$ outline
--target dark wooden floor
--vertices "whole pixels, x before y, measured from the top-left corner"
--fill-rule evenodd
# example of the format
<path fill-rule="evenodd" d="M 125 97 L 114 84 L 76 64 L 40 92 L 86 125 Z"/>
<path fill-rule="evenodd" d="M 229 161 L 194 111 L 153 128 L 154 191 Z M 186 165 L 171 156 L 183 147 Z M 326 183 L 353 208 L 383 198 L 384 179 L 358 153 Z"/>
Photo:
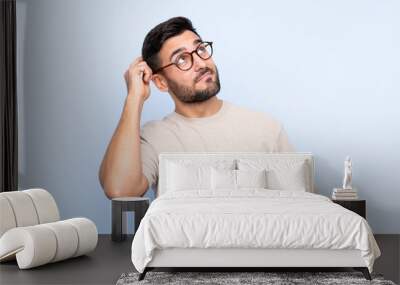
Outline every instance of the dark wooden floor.
<path fill-rule="evenodd" d="M 19 270 L 15 261 L 0 264 L 0 285 L 13 284 L 115 284 L 121 274 L 125 272 L 134 271 L 134 268 L 131 262 L 130 255 L 132 235 L 125 242 L 117 243 L 111 241 L 110 235 L 100 235 L 98 244 L 96 250 L 87 255 L 26 270 Z M 400 235 L 376 235 L 375 237 L 382 251 L 382 256 L 375 262 L 374 272 L 380 273 L 384 274 L 385 278 L 393 281 L 399 284 L 400 274 Z"/>

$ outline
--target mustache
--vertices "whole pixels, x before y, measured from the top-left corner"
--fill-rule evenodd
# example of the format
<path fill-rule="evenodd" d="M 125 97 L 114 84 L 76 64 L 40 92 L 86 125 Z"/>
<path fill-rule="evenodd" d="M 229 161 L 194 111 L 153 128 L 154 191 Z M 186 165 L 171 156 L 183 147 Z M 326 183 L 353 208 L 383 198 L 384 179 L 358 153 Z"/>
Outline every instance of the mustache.
<path fill-rule="evenodd" d="M 212 75 L 213 73 L 213 71 L 209 68 L 207 67 L 199 71 L 199 73 L 197 77 L 196 75 L 195 82 L 196 82 L 200 81 L 199 80 L 205 73 L 210 72 Z"/>

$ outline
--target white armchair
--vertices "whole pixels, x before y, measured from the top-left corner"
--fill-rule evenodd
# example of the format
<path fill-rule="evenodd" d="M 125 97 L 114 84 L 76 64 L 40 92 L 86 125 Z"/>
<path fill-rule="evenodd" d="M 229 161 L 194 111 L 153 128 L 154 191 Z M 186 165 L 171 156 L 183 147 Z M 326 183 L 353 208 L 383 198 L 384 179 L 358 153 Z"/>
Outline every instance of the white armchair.
<path fill-rule="evenodd" d="M 83 255 L 95 249 L 98 239 L 98 234 L 96 226 L 92 221 L 86 218 L 76 218 L 60 221 L 59 211 L 56 202 L 50 193 L 43 189 L 37 188 L 20 191 L 4 192 L 0 194 L 0 262 L 12 260 L 16 259 L 20 269 L 26 269 Z"/>

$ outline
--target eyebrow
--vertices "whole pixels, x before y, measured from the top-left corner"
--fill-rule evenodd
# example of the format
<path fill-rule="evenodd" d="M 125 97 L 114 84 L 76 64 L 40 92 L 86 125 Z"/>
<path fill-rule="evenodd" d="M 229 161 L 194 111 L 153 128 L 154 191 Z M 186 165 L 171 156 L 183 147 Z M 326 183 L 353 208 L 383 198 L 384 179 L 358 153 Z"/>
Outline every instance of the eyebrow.
<path fill-rule="evenodd" d="M 179 48 L 172 52 L 172 53 L 169 59 L 171 61 L 173 56 L 181 52 L 182 51 L 186 50 L 184 49 L 186 48 L 183 47 Z M 193 44 L 197 44 L 203 41 L 200 39 L 195 39 L 193 42 Z"/>

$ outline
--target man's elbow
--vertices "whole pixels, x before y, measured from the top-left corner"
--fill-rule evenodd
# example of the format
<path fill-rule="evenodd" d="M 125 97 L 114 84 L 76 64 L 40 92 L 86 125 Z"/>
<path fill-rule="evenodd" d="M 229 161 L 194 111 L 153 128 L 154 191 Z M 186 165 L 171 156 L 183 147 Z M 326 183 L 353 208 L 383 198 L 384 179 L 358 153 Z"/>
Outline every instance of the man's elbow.
<path fill-rule="evenodd" d="M 102 186 L 105 194 L 108 199 L 110 199 L 122 197 L 140 197 L 144 195 L 148 188 L 146 184 L 142 181 L 139 183 L 132 183 L 128 185 L 124 185 L 120 183 L 114 182 L 107 183 L 107 181 L 103 181 Z M 136 186 L 131 186 L 134 185 Z"/>

